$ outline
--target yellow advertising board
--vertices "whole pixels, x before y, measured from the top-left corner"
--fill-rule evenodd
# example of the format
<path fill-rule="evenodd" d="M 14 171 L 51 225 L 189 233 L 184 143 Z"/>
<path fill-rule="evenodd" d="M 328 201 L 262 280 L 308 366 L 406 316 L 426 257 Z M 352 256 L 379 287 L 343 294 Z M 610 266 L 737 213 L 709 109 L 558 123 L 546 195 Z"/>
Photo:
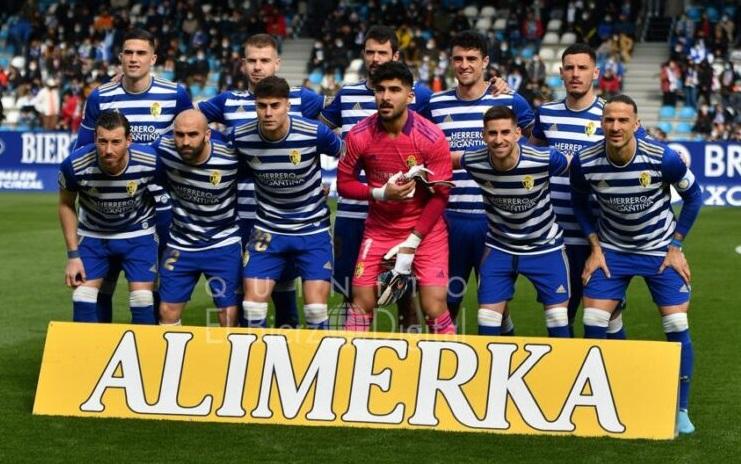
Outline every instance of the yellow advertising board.
<path fill-rule="evenodd" d="M 50 415 L 360 427 L 432 429 L 436 430 L 528 434 L 563 434 L 625 438 L 672 439 L 675 435 L 680 353 L 680 344 L 663 342 L 468 336 L 416 335 L 330 331 L 145 326 L 52 322 L 49 326 L 34 407 L 34 414 Z"/>

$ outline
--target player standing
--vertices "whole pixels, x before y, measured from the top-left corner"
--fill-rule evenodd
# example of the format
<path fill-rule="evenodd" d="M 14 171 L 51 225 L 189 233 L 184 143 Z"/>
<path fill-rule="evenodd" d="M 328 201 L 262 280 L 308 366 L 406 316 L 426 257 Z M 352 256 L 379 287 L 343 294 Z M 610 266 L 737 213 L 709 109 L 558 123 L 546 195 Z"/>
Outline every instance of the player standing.
<path fill-rule="evenodd" d="M 121 62 L 123 75 L 120 81 L 107 83 L 94 90 L 86 101 L 84 115 L 77 138 L 76 149 L 94 141 L 94 129 L 97 119 L 102 111 L 113 109 L 125 115 L 130 124 L 133 143 L 151 143 L 161 135 L 170 132 L 175 115 L 193 106 L 186 90 L 182 85 L 154 76 L 151 72 L 151 67 L 156 63 L 157 57 L 154 37 L 148 32 L 141 30 L 132 30 L 124 33 L 122 50 L 118 58 Z M 112 315 L 112 297 L 120 269 L 116 263 L 112 263 L 99 294 L 99 309 L 101 313 L 101 322 L 110 322 Z M 162 247 L 166 241 L 171 215 L 169 200 L 165 195 L 160 195 L 156 212 L 157 231 Z"/>
<path fill-rule="evenodd" d="M 638 125 L 637 105 L 630 97 L 619 95 L 609 100 L 604 107 L 602 121 L 605 140 L 580 151 L 574 160 L 571 172 L 574 211 L 592 249 L 581 276 L 584 282 L 584 328 L 586 338 L 605 338 L 610 315 L 618 306 L 632 277 L 639 276 L 644 278 L 661 315 L 667 340 L 681 343 L 680 385 L 678 427 L 679 433 L 692 433 L 695 429 L 688 416 L 689 389 L 694 357 L 687 316 L 690 294 L 690 271 L 682 250 L 682 242 L 693 225 L 702 204 L 702 195 L 694 176 L 677 153 L 667 147 L 635 136 Z M 671 205 L 669 185 L 674 186 L 684 201 L 679 218 L 675 219 Z M 599 208 L 599 214 L 595 221 L 588 200 L 590 195 L 595 195 Z"/>
<path fill-rule="evenodd" d="M 524 274 L 535 286 L 539 300 L 544 306 L 548 332 L 551 337 L 569 337 L 567 307 L 569 296 L 569 273 L 567 259 L 563 250 L 562 230 L 556 222 L 550 198 L 550 180 L 552 176 L 568 173 L 569 158 L 552 148 L 536 148 L 520 140 L 521 134 L 516 113 L 506 106 L 495 106 L 486 111 L 484 118 L 483 138 L 487 146 L 466 151 L 460 159 L 460 164 L 480 187 L 485 206 L 488 228 L 486 235 L 486 250 L 482 261 L 478 298 L 480 307 L 478 313 L 479 335 L 500 335 L 506 303 L 514 296 L 514 285 L 518 274 Z"/>
<path fill-rule="evenodd" d="M 206 118 L 198 111 L 191 109 L 181 113 L 175 118 L 173 135 L 160 138 L 154 145 L 158 155 L 157 177 L 159 182 L 170 194 L 173 206 L 173 216 L 166 250 L 161 259 L 160 272 L 160 325 L 180 325 L 182 312 L 201 274 L 207 277 L 215 306 L 219 309 L 220 326 L 237 326 L 241 267 L 241 240 L 237 223 L 236 208 L 237 199 L 236 192 L 239 163 L 235 150 L 224 142 L 212 139 Z"/>
<path fill-rule="evenodd" d="M 338 191 L 344 198 L 371 201 L 353 281 L 352 304 L 345 326 L 347 330 L 364 331 L 369 330 L 377 300 L 377 280 L 382 271 L 383 259 L 396 255 L 394 273 L 408 276 L 414 271 L 419 284 L 420 304 L 427 317 L 427 324 L 432 333 L 455 334 L 455 325 L 446 306 L 448 263 L 447 230 L 442 216 L 447 202 L 449 187 L 415 188 L 416 181 L 410 180 L 397 184 L 398 173 L 407 171 L 412 166 L 422 165 L 431 171 L 430 181 L 448 181 L 452 176 L 449 147 L 442 131 L 433 124 L 407 108 L 414 99 L 412 74 L 403 63 L 392 61 L 381 65 L 374 72 L 372 79 L 378 111 L 355 126 L 346 137 L 347 152 L 338 165 Z M 365 169 L 368 181 L 364 183 L 357 179 L 361 166 Z"/>
<path fill-rule="evenodd" d="M 324 124 L 289 115 L 289 85 L 284 79 L 272 75 L 260 81 L 255 88 L 257 119 L 237 127 L 234 133 L 234 143 L 254 179 L 257 204 L 256 222 L 245 250 L 244 282 L 245 294 L 243 303 L 244 315 L 250 327 L 264 327 L 266 323 L 268 299 L 277 281 L 290 264 L 295 267 L 303 281 L 305 319 L 310 328 L 328 328 L 327 302 L 331 286 L 332 266 L 332 251 L 329 210 L 322 187 L 320 155 L 325 154 L 339 158 L 343 148 L 342 141 Z"/>
<path fill-rule="evenodd" d="M 95 143 L 78 148 L 61 164 L 59 178 L 59 216 L 67 249 L 68 261 L 65 272 L 66 285 L 75 289 L 73 295 L 73 320 L 81 322 L 101 322 L 97 306 L 98 294 L 112 262 L 120 263 L 129 282 L 129 302 L 133 323 L 154 324 L 153 287 L 157 272 L 157 247 L 154 222 L 154 199 L 150 191 L 155 175 L 156 155 L 150 146 L 132 144 L 129 123 L 121 113 L 109 110 L 101 113 L 95 123 Z M 75 204 L 79 203 L 79 214 Z"/>
<path fill-rule="evenodd" d="M 342 87 L 329 105 L 322 110 L 320 119 L 333 129 L 339 129 L 344 139 L 351 129 L 363 119 L 376 113 L 377 107 L 373 89 L 370 82 L 379 66 L 387 62 L 399 60 L 399 43 L 394 28 L 377 25 L 369 28 L 364 37 L 363 58 L 369 79 Z M 338 199 L 334 225 L 334 237 L 335 269 L 333 279 L 335 289 L 342 294 L 347 302 L 352 301 L 352 281 L 368 212 L 368 201 L 345 198 L 340 194 Z M 418 321 L 412 299 L 407 296 L 399 302 L 400 330 L 417 327 Z M 419 82 L 415 82 L 413 99 L 410 108 L 419 112 L 424 110 L 432 93 L 430 89 Z M 364 182 L 364 176 L 361 171 L 360 177 Z"/>
<path fill-rule="evenodd" d="M 198 103 L 198 109 L 205 115 L 209 122 L 217 122 L 232 128 L 257 118 L 254 88 L 263 79 L 277 74 L 280 68 L 281 61 L 278 51 L 278 42 L 269 34 L 256 34 L 247 39 L 244 48 L 244 70 L 248 83 L 248 89 L 244 91 L 226 91 L 208 100 Z M 298 323 L 295 286 L 295 270 L 287 268 L 286 275 L 281 277 L 274 290 L 272 297 L 276 310 L 275 327 L 296 327 Z M 247 177 L 242 179 L 238 185 L 238 211 L 241 234 L 244 242 L 248 241 L 255 222 L 256 206 L 253 180 Z M 304 87 L 294 87 L 290 89 L 289 100 L 290 104 L 289 115 L 300 116 L 316 120 L 323 105 L 323 97 Z"/>
<path fill-rule="evenodd" d="M 516 115 L 518 128 L 528 137 L 534 120 L 533 112 L 527 101 L 517 93 L 502 93 L 495 96 L 490 93 L 490 83 L 484 79 L 484 72 L 489 63 L 487 39 L 475 31 L 463 31 L 452 37 L 450 61 L 458 83 L 455 88 L 434 94 L 430 99 L 427 116 L 442 129 L 453 151 L 462 151 L 483 145 L 481 116 L 492 106 L 504 106 L 512 109 Z M 466 291 L 466 286 L 472 269 L 478 272 L 485 248 L 485 239 L 487 232 L 487 222 L 480 188 L 465 170 L 459 169 L 453 172 L 454 187 L 451 191 L 445 216 L 448 227 L 450 249 L 456 249 L 450 256 L 448 307 L 455 320 Z M 514 325 L 506 312 L 503 333 L 511 335 L 514 331 Z"/>

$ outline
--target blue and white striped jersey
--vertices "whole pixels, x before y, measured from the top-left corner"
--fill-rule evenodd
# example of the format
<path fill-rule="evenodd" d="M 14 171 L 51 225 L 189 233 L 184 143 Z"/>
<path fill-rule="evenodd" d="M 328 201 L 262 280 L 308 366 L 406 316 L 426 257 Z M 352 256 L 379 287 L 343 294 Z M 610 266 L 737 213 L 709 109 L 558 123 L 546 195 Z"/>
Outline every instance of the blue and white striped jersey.
<path fill-rule="evenodd" d="M 363 119 L 376 113 L 377 109 L 375 99 L 374 90 L 368 87 L 367 81 L 362 81 L 355 84 L 349 84 L 342 87 L 331 102 L 321 111 L 320 120 L 333 129 L 340 129 L 343 139 L 352 128 Z M 368 202 L 339 197 L 337 207 L 336 216 L 357 219 L 366 219 L 368 211 Z M 422 84 L 415 82 L 414 87 L 415 96 L 408 108 L 420 113 L 426 111 L 432 91 Z M 366 181 L 362 170 L 360 176 L 362 181 Z"/>
<path fill-rule="evenodd" d="M 208 121 L 220 123 L 232 128 L 256 119 L 256 100 L 254 94 L 249 91 L 226 91 L 208 100 L 199 102 L 197 107 L 206 117 Z M 290 108 L 289 115 L 298 116 L 316 120 L 323 105 L 324 98 L 312 91 L 303 87 L 291 87 L 289 95 Z M 245 177 L 238 182 L 238 214 L 240 219 L 254 220 L 256 216 L 256 204 L 253 180 Z"/>
<path fill-rule="evenodd" d="M 675 230 L 676 223 L 672 208 L 669 185 L 673 185 L 680 194 L 697 188 L 694 176 L 677 153 L 666 146 L 643 138 L 637 138 L 637 149 L 632 159 L 625 166 L 618 166 L 609 160 L 604 141 L 581 150 L 572 162 L 571 182 L 575 208 L 583 203 L 584 196 L 594 195 L 600 207 L 595 230 L 588 224 L 585 235 L 596 231 L 603 246 L 614 250 L 659 256 L 663 256 Z"/>
<path fill-rule="evenodd" d="M 343 150 L 343 143 L 326 125 L 300 117 L 289 116 L 290 125 L 287 135 L 280 140 L 268 140 L 261 133 L 258 120 L 254 120 L 237 127 L 233 134 L 233 142 L 254 181 L 257 203 L 256 228 L 273 233 L 296 235 L 311 234 L 329 230 L 329 211 L 322 188 L 320 153 L 339 158 Z"/>
<path fill-rule="evenodd" d="M 555 102 L 547 103 L 541 106 L 536 114 L 533 136 L 541 140 L 547 141 L 548 145 L 567 155 L 572 156 L 585 147 L 604 139 L 601 122 L 605 100 L 596 96 L 594 102 L 590 106 L 578 111 L 572 110 L 567 107 L 565 99 Z M 571 194 L 568 174 L 552 178 L 551 197 L 558 221 L 564 231 L 564 240 L 567 245 L 586 245 L 587 242 L 575 217 L 571 203 Z"/>
<path fill-rule="evenodd" d="M 60 189 L 78 193 L 78 236 L 108 239 L 126 239 L 155 233 L 154 212 L 154 198 L 151 191 L 155 182 L 156 154 L 151 146 L 132 144 L 129 149 L 127 166 L 120 174 L 113 176 L 105 172 L 99 167 L 97 151 L 95 145 L 90 144 L 77 149 L 62 162 L 58 179 Z"/>
<path fill-rule="evenodd" d="M 237 203 L 236 192 L 239 164 L 237 153 L 230 145 L 218 140 L 211 139 L 211 152 L 209 158 L 201 164 L 193 165 L 184 161 L 177 151 L 172 137 L 166 136 L 154 143 L 158 155 L 157 172 L 157 180 L 169 193 L 172 200 L 173 212 L 168 245 L 173 248 L 189 251 L 198 251 L 220 247 L 240 242 L 239 229 L 237 225 L 236 205 Z"/>
<path fill-rule="evenodd" d="M 159 136 L 170 132 L 175 116 L 185 110 L 192 108 L 192 102 L 186 90 L 182 85 L 157 77 L 153 77 L 150 87 L 145 91 L 138 93 L 131 93 L 125 90 L 121 82 L 103 84 L 92 92 L 86 101 L 83 120 L 81 125 L 76 144 L 78 148 L 85 144 L 94 143 L 94 132 L 96 120 L 102 111 L 114 109 L 124 114 L 129 122 L 131 129 L 132 141 L 136 143 L 150 143 L 156 140 Z"/>
<path fill-rule="evenodd" d="M 546 253 L 563 247 L 562 230 L 556 222 L 549 194 L 550 178 L 555 175 L 562 175 L 568 172 L 569 162 L 566 156 L 552 148 L 546 147 L 536 147 L 520 142 L 519 146 L 520 152 L 517 164 L 509 170 L 502 172 L 496 170 L 490 159 L 487 147 L 480 147 L 470 151 L 466 151 L 461 161 L 462 166 L 481 187 L 487 217 L 488 227 L 486 245 L 509 253 L 520 255 L 532 255 Z"/>
<path fill-rule="evenodd" d="M 516 114 L 518 126 L 523 129 L 533 124 L 534 114 L 527 100 L 517 93 L 492 96 L 488 87 L 480 98 L 465 100 L 459 97 L 455 88 L 434 94 L 430 100 L 427 117 L 435 123 L 443 130 L 450 145 L 451 151 L 463 151 L 484 145 L 483 136 L 483 116 L 486 111 L 493 106 L 507 106 Z M 453 170 L 453 180 L 455 185 L 450 192 L 447 210 L 455 213 L 472 214 L 484 214 L 484 206 L 479 187 L 467 172 L 463 169 Z"/>

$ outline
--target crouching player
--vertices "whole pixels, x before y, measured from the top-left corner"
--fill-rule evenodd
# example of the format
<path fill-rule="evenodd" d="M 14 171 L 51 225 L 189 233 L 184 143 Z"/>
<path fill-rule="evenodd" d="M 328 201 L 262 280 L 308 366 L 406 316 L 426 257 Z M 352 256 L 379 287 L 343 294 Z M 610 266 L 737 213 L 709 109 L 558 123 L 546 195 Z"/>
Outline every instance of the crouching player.
<path fill-rule="evenodd" d="M 701 191 L 693 175 L 677 153 L 665 146 L 634 136 L 639 124 L 636 104 L 630 97 L 619 95 L 605 103 L 602 119 L 604 141 L 581 150 L 574 160 L 571 173 L 572 197 L 575 214 L 592 248 L 582 275 L 584 283 L 584 325 L 586 338 L 605 338 L 610 315 L 625 296 L 626 289 L 633 275 L 644 278 L 662 317 L 663 326 L 667 340 L 681 343 L 680 392 L 677 428 L 680 433 L 692 433 L 695 429 L 688 416 L 689 388 L 694 356 L 687 318 L 690 294 L 690 271 L 682 250 L 682 243 L 699 213 L 702 202 Z M 684 201 L 679 218 L 675 220 L 670 201 L 669 185 L 673 185 Z M 587 202 L 590 194 L 596 197 L 599 207 L 599 217 L 594 220 Z"/>
<path fill-rule="evenodd" d="M 180 325 L 182 312 L 201 274 L 206 276 L 214 303 L 218 309 L 220 326 L 237 326 L 238 306 L 240 300 L 241 246 L 236 210 L 237 196 L 238 160 L 236 152 L 231 146 L 211 138 L 211 133 L 205 116 L 196 110 L 186 110 L 175 117 L 173 135 L 161 137 L 154 145 L 158 155 L 157 180 L 170 194 L 173 204 L 173 215 L 167 247 L 161 259 L 160 272 L 160 325 Z"/>
<path fill-rule="evenodd" d="M 401 62 L 388 62 L 379 66 L 373 74 L 372 80 L 378 112 L 357 124 L 346 137 L 347 152 L 338 165 L 338 189 L 341 197 L 371 201 L 353 281 L 353 299 L 345 329 L 357 331 L 369 330 L 377 300 L 377 283 L 385 259 L 395 257 L 394 275 L 409 276 L 413 270 L 419 284 L 420 304 L 427 317 L 430 332 L 452 334 L 456 331 L 446 304 L 448 277 L 448 250 L 447 233 L 443 217 L 450 186 L 427 187 L 412 180 L 397 182 L 398 174 L 420 164 L 430 170 L 429 181 L 449 181 L 452 176 L 449 147 L 442 130 L 407 108 L 414 98 L 412 73 Z M 359 182 L 357 175 L 362 166 L 369 183 Z"/>
<path fill-rule="evenodd" d="M 478 295 L 479 302 L 478 321 L 480 335 L 501 335 L 502 316 L 508 302 L 514 296 L 514 284 L 519 273 L 525 275 L 535 286 L 539 300 L 544 306 L 547 330 L 551 337 L 569 337 L 568 323 L 569 277 L 567 260 L 563 248 L 562 230 L 555 220 L 555 215 L 550 198 L 550 177 L 568 172 L 569 160 L 553 148 L 535 147 L 519 141 L 522 131 L 517 125 L 517 115 L 507 106 L 493 106 L 484 115 L 483 140 L 487 146 L 453 155 L 453 165 L 460 164 L 479 185 L 483 196 L 488 226 L 485 243 L 487 247 L 480 268 L 481 278 Z"/>
<path fill-rule="evenodd" d="M 331 237 L 329 233 L 330 214 L 322 188 L 320 154 L 339 157 L 343 149 L 342 141 L 325 125 L 297 116 L 290 116 L 289 85 L 284 79 L 272 75 L 261 80 L 254 89 L 257 119 L 237 127 L 234 134 L 234 144 L 254 181 L 257 204 L 256 222 L 244 253 L 244 316 L 250 327 L 266 327 L 268 299 L 287 265 L 293 263 L 303 281 L 305 321 L 310 328 L 328 329 L 328 316 L 327 305 L 333 268 Z"/>
<path fill-rule="evenodd" d="M 125 115 L 111 110 L 101 113 L 95 124 L 95 144 L 85 145 L 77 149 L 61 164 L 59 178 L 59 216 L 67 249 L 68 261 L 65 272 L 65 281 L 68 287 L 75 288 L 73 295 L 73 320 L 81 322 L 101 322 L 98 312 L 97 299 L 100 288 L 112 262 L 121 262 L 130 290 L 129 302 L 132 323 L 154 324 L 153 287 L 157 272 L 157 245 L 154 220 L 155 202 L 150 190 L 155 183 L 156 155 L 151 147 L 131 143 L 130 127 Z"/>

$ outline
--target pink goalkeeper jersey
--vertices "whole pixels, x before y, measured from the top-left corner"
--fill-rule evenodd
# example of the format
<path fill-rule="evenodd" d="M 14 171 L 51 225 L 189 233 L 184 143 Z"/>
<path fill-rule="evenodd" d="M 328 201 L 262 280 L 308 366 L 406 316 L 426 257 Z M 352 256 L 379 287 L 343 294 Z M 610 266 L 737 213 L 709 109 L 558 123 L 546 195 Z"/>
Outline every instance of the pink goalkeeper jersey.
<path fill-rule="evenodd" d="M 437 126 L 410 110 L 408 119 L 400 134 L 392 138 L 384 129 L 377 113 L 359 122 L 346 136 L 346 152 L 338 165 L 338 191 L 344 197 L 360 200 L 371 200 L 366 227 L 391 229 L 409 233 L 413 228 L 425 236 L 441 220 L 450 188 L 437 185 L 434 196 L 418 183 L 413 197 L 405 201 L 376 201 L 371 198 L 371 189 L 385 185 L 388 179 L 398 172 L 405 172 L 413 165 L 423 165 L 433 173 L 427 176 L 430 181 L 450 180 L 452 176 L 451 156 L 448 143 L 443 133 Z M 367 185 L 357 180 L 357 172 L 364 168 L 368 181 Z"/>

